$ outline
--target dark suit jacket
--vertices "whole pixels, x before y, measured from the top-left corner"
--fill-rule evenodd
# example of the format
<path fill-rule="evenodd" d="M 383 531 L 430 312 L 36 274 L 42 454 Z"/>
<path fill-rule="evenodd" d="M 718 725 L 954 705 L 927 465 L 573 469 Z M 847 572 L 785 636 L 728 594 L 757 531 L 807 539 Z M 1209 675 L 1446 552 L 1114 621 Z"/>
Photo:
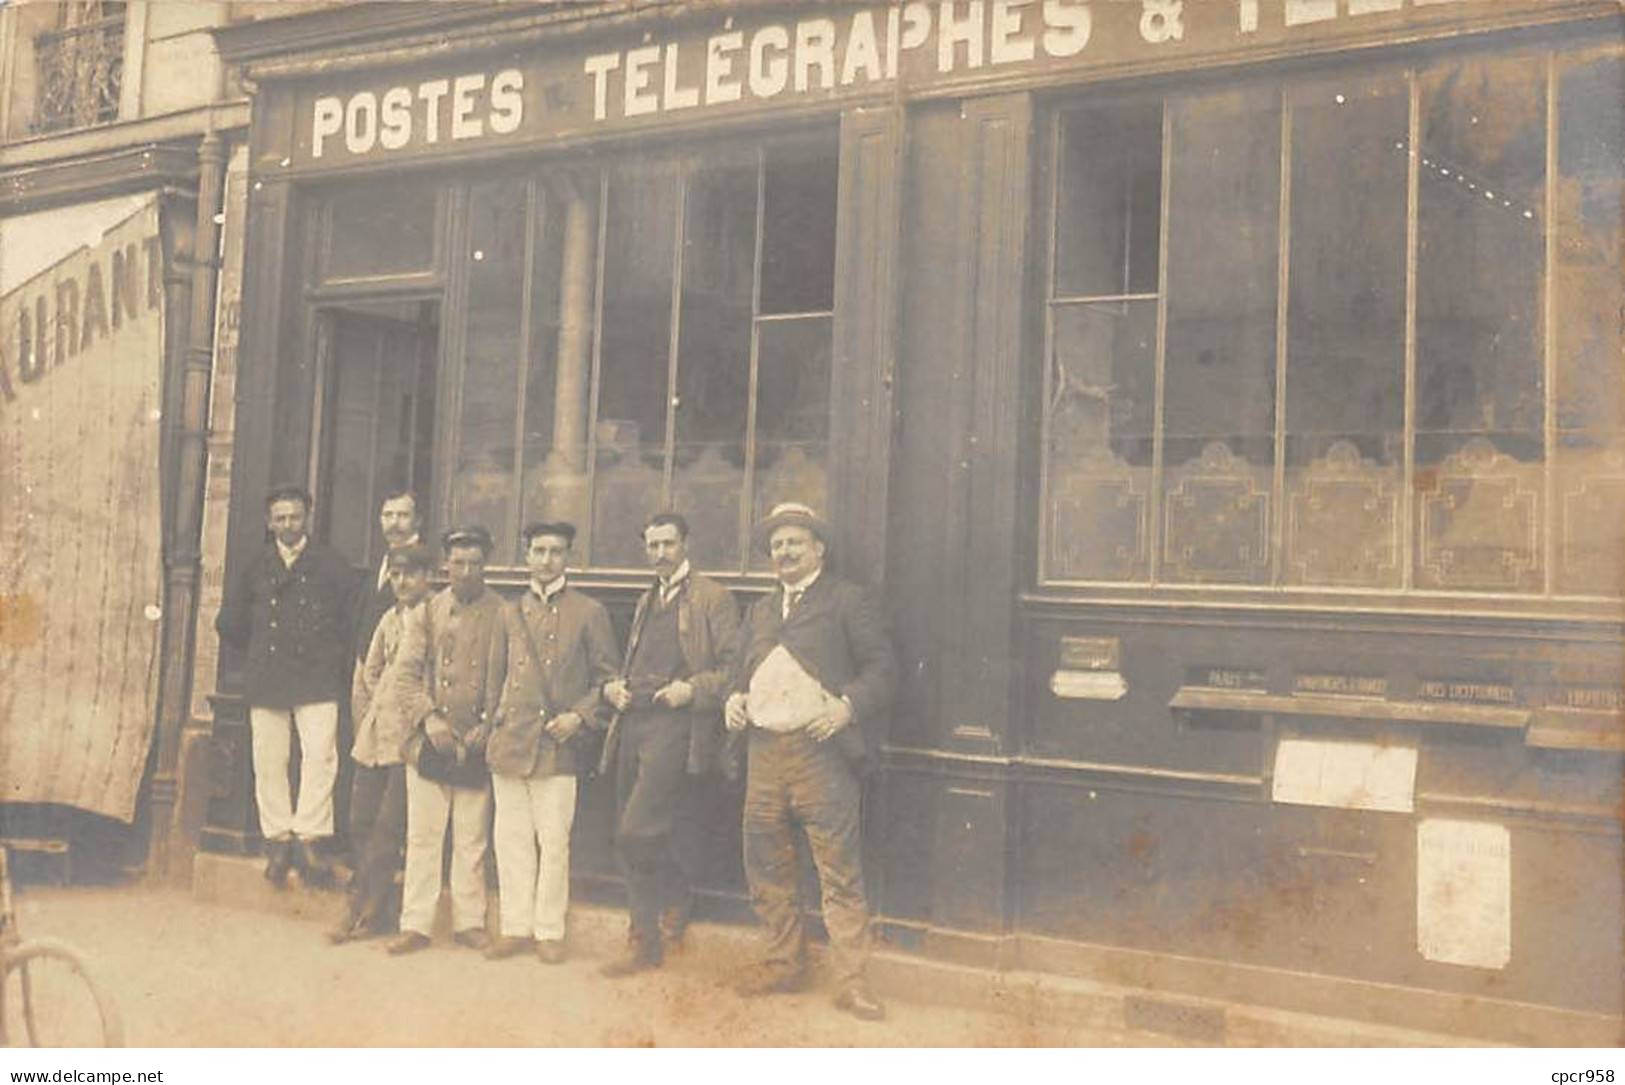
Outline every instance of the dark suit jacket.
<path fill-rule="evenodd" d="M 544 733 L 544 722 L 571 709 L 581 715 L 586 729 L 602 730 L 600 687 L 614 675 L 619 654 L 608 614 L 600 603 L 567 585 L 559 597 L 556 624 L 546 605 L 529 589 L 505 609 L 509 628 L 509 668 L 495 716 L 496 727 L 487 745 L 487 760 L 494 774 L 519 777 L 566 775 L 593 768 L 597 744 L 584 732 L 561 744 Z"/>
<path fill-rule="evenodd" d="M 885 714 L 890 705 L 897 680 L 897 664 L 881 609 L 864 589 L 825 570 L 803 596 L 795 613 L 786 621 L 781 618 L 785 590 L 782 585 L 752 605 L 741 631 L 741 644 L 731 684 L 732 691 L 746 692 L 753 673 L 779 643 L 828 691 L 851 701 L 854 721 L 835 736 L 842 751 L 861 771 L 865 762 L 877 752 L 884 735 Z"/>
<path fill-rule="evenodd" d="M 710 578 L 691 570 L 678 596 L 678 639 L 685 667 L 684 679 L 693 687 L 693 699 L 688 709 L 690 732 L 687 772 L 698 775 L 719 767 L 722 744 L 721 706 L 727 694 L 738 644 L 739 619 L 737 607 L 729 590 Z M 629 669 L 658 588 L 658 583 L 645 591 L 636 604 L 622 674 Z M 607 776 L 615 765 L 618 714 L 606 739 L 598 771 Z"/>
<path fill-rule="evenodd" d="M 222 641 L 245 654 L 244 697 L 251 706 L 287 709 L 301 704 L 347 700 L 355 660 L 351 641 L 356 581 L 353 569 L 339 553 L 312 539 L 291 568 L 284 564 L 274 542 L 270 540 L 228 588 L 215 622 Z"/>
<path fill-rule="evenodd" d="M 356 618 L 354 644 L 357 662 L 365 661 L 373 634 L 384 615 L 394 607 L 396 599 L 387 579 L 382 589 L 376 588 L 378 569 L 372 569 L 362 573 L 356 589 Z"/>

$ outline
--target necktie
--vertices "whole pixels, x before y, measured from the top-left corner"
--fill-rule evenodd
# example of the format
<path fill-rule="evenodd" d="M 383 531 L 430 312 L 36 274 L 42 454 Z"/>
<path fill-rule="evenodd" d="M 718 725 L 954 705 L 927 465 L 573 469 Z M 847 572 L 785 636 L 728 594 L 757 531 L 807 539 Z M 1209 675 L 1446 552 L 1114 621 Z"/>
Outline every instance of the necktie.
<path fill-rule="evenodd" d="M 784 616 L 786 619 L 794 614 L 798 608 L 805 589 L 801 588 L 787 589 L 786 595 L 785 612 Z"/>

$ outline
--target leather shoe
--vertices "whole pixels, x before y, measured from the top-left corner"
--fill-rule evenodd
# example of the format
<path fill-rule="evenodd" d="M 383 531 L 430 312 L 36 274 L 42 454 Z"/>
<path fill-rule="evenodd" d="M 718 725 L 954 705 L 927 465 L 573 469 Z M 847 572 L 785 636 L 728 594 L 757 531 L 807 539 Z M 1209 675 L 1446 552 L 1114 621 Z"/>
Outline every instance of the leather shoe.
<path fill-rule="evenodd" d="M 736 993 L 743 997 L 755 997 L 778 993 L 791 993 L 802 990 L 806 985 L 806 974 L 804 970 L 772 965 L 758 964 L 747 969 L 734 980 L 733 986 Z"/>
<path fill-rule="evenodd" d="M 453 936 L 453 942 L 460 946 L 478 951 L 484 951 L 490 947 L 490 939 L 486 931 L 480 928 L 472 928 L 455 932 Z"/>
<path fill-rule="evenodd" d="M 335 877 L 332 868 L 316 851 L 312 843 L 301 838 L 293 843 L 293 861 L 303 880 L 309 885 L 321 887 L 331 886 Z"/>
<path fill-rule="evenodd" d="M 564 962 L 567 956 L 565 944 L 562 939 L 547 939 L 536 941 L 536 954 L 540 961 L 547 964 L 559 964 Z"/>
<path fill-rule="evenodd" d="M 659 968 L 662 963 L 661 958 L 641 945 L 633 945 L 621 956 L 601 966 L 598 973 L 602 976 L 611 979 L 627 977 L 642 972 Z"/>
<path fill-rule="evenodd" d="M 530 939 L 513 936 L 503 936 L 494 940 L 485 951 L 486 958 L 492 960 L 506 959 L 517 955 L 529 949 L 531 944 Z"/>
<path fill-rule="evenodd" d="M 353 916 L 347 916 L 340 924 L 326 933 L 326 938 L 329 943 L 336 946 L 369 937 L 372 933 L 370 927 L 365 921 Z"/>
<path fill-rule="evenodd" d="M 861 1020 L 874 1021 L 882 1020 L 885 1016 L 885 1007 L 862 982 L 845 985 L 838 993 L 834 1001 L 837 1008 L 850 1013 Z"/>
<path fill-rule="evenodd" d="M 267 841 L 267 865 L 265 869 L 265 878 L 274 886 L 278 888 L 284 887 L 293 862 L 292 846 L 290 841 L 280 840 Z"/>
<path fill-rule="evenodd" d="M 390 942 L 387 947 L 387 952 L 391 955 L 398 956 L 413 953 L 428 948 L 432 940 L 426 935 L 413 931 L 407 931 L 402 933 Z"/>

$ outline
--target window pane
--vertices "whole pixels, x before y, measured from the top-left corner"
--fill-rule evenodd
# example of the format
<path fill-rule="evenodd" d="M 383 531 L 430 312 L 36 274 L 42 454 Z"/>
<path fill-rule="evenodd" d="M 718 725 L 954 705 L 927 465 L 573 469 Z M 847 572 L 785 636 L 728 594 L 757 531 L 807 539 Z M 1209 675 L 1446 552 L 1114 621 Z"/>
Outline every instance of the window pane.
<path fill-rule="evenodd" d="M 1061 157 L 1056 246 L 1055 296 L 1096 296 L 1157 291 L 1161 174 L 1162 111 L 1160 103 L 1100 108 L 1065 115 L 1061 122 Z"/>
<path fill-rule="evenodd" d="M 1061 304 L 1052 308 L 1053 347 L 1046 474 L 1049 497 L 1047 575 L 1062 579 L 1146 579 L 1149 575 L 1149 505 L 1157 302 L 1145 301 Z"/>
<path fill-rule="evenodd" d="M 838 144 L 833 134 L 815 141 L 768 145 L 765 149 L 766 160 L 763 257 L 760 312 L 767 314 L 831 311 L 833 307 L 838 161 Z"/>
<path fill-rule="evenodd" d="M 755 154 L 745 154 L 695 170 L 689 176 L 685 201 L 682 294 L 678 367 L 678 405 L 672 504 L 689 519 L 691 548 L 696 564 L 709 569 L 740 567 L 740 526 L 750 385 L 750 358 L 758 170 Z"/>
<path fill-rule="evenodd" d="M 756 469 L 752 523 L 759 522 L 779 501 L 800 501 L 827 513 L 832 321 L 828 316 L 763 322 L 759 326 L 758 363 L 758 400 L 756 426 Z M 750 558 L 751 569 L 768 569 L 765 553 L 753 546 Z"/>
<path fill-rule="evenodd" d="M 439 185 L 418 180 L 374 179 L 365 184 L 347 185 L 331 196 L 328 209 L 328 238 L 324 249 L 323 272 L 326 279 L 344 279 L 428 271 L 432 269 L 438 219 L 436 214 Z"/>
<path fill-rule="evenodd" d="M 524 520 L 569 521 L 584 530 L 587 525 L 587 434 L 598 224 L 599 174 L 595 171 L 556 171 L 541 181 L 542 201 L 535 246 L 530 307 L 530 353 L 525 395 L 524 468 Z M 590 540 L 578 541 L 578 554 L 588 553 Z"/>
<path fill-rule="evenodd" d="M 597 443 L 591 561 L 595 566 L 644 567 L 639 529 L 644 519 L 660 507 L 666 431 L 673 263 L 678 213 L 677 175 L 673 163 L 638 159 L 610 172 L 601 333 L 600 386 L 595 438 Z"/>
<path fill-rule="evenodd" d="M 1170 102 L 1171 156 L 1165 379 L 1166 535 L 1163 554 L 1165 575 L 1174 580 L 1262 583 L 1270 578 L 1270 497 L 1273 456 L 1280 138 L 1280 97 L 1272 87 L 1177 99 Z"/>
<path fill-rule="evenodd" d="M 513 521 L 515 432 L 520 355 L 521 310 L 526 228 L 526 184 L 521 178 L 480 182 L 471 187 L 469 205 L 469 247 L 461 257 L 468 261 L 469 287 L 466 315 L 461 421 L 457 437 L 457 470 L 451 484 L 454 523 L 485 525 L 496 542 L 493 564 L 517 560 L 517 528 Z"/>
<path fill-rule="evenodd" d="M 1625 162 L 1625 61 L 1617 54 L 1562 63 L 1559 76 L 1556 300 L 1557 400 L 1558 450 L 1559 590 L 1619 594 L 1625 587 L 1625 423 L 1625 370 L 1621 318 L 1625 280 L 1621 262 L 1625 198 L 1621 164 Z"/>
<path fill-rule="evenodd" d="M 1545 69 L 1536 57 L 1516 55 L 1463 60 L 1441 65 L 1421 75 L 1422 129 L 1416 331 L 1418 558 L 1416 583 L 1422 587 L 1533 591 L 1542 587 L 1540 548 L 1543 424 L 1541 289 L 1544 263 Z"/>
<path fill-rule="evenodd" d="M 1287 582 L 1343 586 L 1398 586 L 1400 581 L 1399 498 L 1402 486 L 1409 90 L 1405 80 L 1398 76 L 1370 81 L 1335 79 L 1305 84 L 1292 90 L 1292 192 L 1286 370 Z"/>

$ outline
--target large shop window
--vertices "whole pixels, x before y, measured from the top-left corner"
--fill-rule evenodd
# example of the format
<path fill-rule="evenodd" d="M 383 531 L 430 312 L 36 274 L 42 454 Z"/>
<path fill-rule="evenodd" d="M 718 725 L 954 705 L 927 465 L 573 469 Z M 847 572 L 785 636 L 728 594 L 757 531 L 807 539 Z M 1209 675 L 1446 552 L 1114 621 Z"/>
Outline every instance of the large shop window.
<path fill-rule="evenodd" d="M 1048 283 L 1040 579 L 1047 582 L 1267 586 L 1326 591 L 1455 591 L 1526 595 L 1617 595 L 1625 585 L 1625 392 L 1621 331 L 1625 62 L 1618 47 L 1453 56 L 1414 69 L 1366 67 L 1060 109 L 1054 116 Z"/>
<path fill-rule="evenodd" d="M 467 289 L 452 476 L 445 480 L 452 519 L 484 523 L 498 540 L 497 561 L 517 561 L 518 528 L 534 519 L 567 519 L 580 527 L 578 559 L 596 568 L 642 568 L 640 525 L 651 512 L 673 507 L 689 517 L 694 560 L 705 568 L 744 572 L 763 561 L 749 546 L 750 525 L 773 503 L 790 498 L 827 505 L 837 146 L 832 134 L 706 149 L 704 154 L 642 155 L 601 166 L 548 168 L 537 175 L 483 180 L 468 187 Z"/>

